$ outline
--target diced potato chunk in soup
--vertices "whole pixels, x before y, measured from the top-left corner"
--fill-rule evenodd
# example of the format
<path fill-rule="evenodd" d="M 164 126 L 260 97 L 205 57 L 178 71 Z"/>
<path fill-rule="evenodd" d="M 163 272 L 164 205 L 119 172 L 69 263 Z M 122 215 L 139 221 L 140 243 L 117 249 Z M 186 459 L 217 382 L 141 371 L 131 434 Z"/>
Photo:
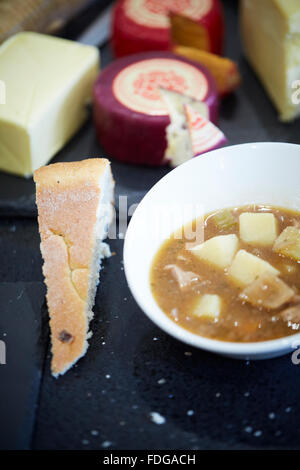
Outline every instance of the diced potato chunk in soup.
<path fill-rule="evenodd" d="M 215 319 L 220 315 L 221 309 L 221 300 L 219 296 L 217 295 L 205 294 L 198 300 L 196 305 L 193 311 L 193 315 L 199 317 L 205 317 Z"/>
<path fill-rule="evenodd" d="M 232 279 L 241 285 L 247 285 L 251 283 L 260 276 L 263 272 L 268 272 L 272 273 L 276 275 L 279 274 L 279 271 L 266 261 L 250 253 L 245 250 L 239 250 L 234 259 L 229 269 L 229 274 Z"/>
<path fill-rule="evenodd" d="M 246 243 L 265 246 L 273 244 L 277 236 L 277 222 L 273 213 L 257 213 L 245 212 L 239 215 L 239 231 L 241 240 Z"/>
<path fill-rule="evenodd" d="M 208 262 L 223 269 L 230 265 L 235 254 L 238 248 L 238 238 L 234 233 L 229 235 L 223 235 L 214 237 L 195 247 L 191 248 L 191 252 L 200 259 Z"/>
<path fill-rule="evenodd" d="M 181 231 L 182 238 L 178 237 L 178 231 L 164 243 L 153 260 L 150 276 L 151 287 L 154 298 L 162 310 L 180 326 L 194 333 L 207 337 L 226 341 L 249 342 L 263 341 L 296 334 L 300 329 L 300 259 L 300 212 L 269 206 L 249 205 L 243 207 L 229 208 L 214 212 L 190 223 Z M 201 235 L 204 243 L 196 244 Z M 194 240 L 189 236 L 194 233 Z"/>

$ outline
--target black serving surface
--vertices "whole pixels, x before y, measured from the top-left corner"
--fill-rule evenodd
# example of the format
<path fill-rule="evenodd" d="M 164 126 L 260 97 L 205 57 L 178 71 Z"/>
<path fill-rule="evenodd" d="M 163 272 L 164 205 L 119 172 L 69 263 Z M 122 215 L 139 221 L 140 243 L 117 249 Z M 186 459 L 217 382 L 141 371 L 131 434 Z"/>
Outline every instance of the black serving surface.
<path fill-rule="evenodd" d="M 32 181 L 0 174 L 0 251 L 1 255 L 0 286 L 1 317 L 0 322 L 0 340 L 6 343 L 7 365 L 0 365 L 0 448 L 67 449 L 300 449 L 300 366 L 293 364 L 290 355 L 276 359 L 254 362 L 231 360 L 191 348 L 169 337 L 148 320 L 135 303 L 127 287 L 122 262 L 123 239 L 110 241 L 111 249 L 117 254 L 104 262 L 94 310 L 95 318 L 92 323 L 93 335 L 87 355 L 64 376 L 56 380 L 50 374 L 50 346 L 48 338 L 47 311 L 44 300 L 38 230 L 34 205 L 34 189 Z M 243 77 L 243 84 L 236 94 L 222 103 L 220 125 L 232 144 L 255 141 L 282 141 L 300 143 L 299 123 L 285 125 L 278 123 L 276 113 L 255 76 L 243 58 L 238 33 L 236 1 L 225 1 L 227 30 L 227 54 L 238 61 Z M 129 166 L 113 161 L 112 166 L 117 185 L 117 195 L 129 195 L 129 203 L 138 202 L 145 192 L 167 172 L 167 168 L 149 168 Z M 104 154 L 96 140 L 91 122 L 88 122 L 54 161 L 66 161 Z M 107 44 L 103 50 L 103 65 L 112 59 Z"/>

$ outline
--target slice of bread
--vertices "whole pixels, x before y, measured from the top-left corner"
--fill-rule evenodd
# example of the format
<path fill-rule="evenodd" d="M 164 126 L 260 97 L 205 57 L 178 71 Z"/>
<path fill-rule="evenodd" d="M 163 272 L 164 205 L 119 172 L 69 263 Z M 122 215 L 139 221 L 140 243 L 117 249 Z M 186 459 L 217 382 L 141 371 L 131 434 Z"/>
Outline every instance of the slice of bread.
<path fill-rule="evenodd" d="M 86 353 L 90 336 L 89 323 L 93 316 L 92 310 L 99 278 L 99 270 L 101 259 L 110 255 L 109 247 L 101 241 L 106 237 L 109 225 L 113 217 L 113 195 L 114 185 L 109 160 L 93 158 L 78 162 L 58 163 L 39 168 L 34 174 L 39 227 L 41 239 L 41 250 L 44 261 L 43 270 L 47 287 L 47 300 L 49 312 L 52 343 L 52 372 L 55 377 L 66 372 L 74 363 Z"/>

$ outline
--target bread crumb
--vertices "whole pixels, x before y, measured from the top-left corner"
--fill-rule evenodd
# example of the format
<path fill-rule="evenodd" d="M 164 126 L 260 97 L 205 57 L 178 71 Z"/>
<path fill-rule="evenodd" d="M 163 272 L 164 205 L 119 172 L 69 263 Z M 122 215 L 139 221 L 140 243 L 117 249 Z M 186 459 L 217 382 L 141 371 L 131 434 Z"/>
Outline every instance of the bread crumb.
<path fill-rule="evenodd" d="M 102 443 L 102 447 L 105 448 L 110 447 L 112 444 L 112 442 L 107 440 Z"/>
<path fill-rule="evenodd" d="M 150 418 L 152 422 L 158 425 L 165 424 L 166 420 L 160 413 L 156 412 L 151 412 L 150 414 Z"/>

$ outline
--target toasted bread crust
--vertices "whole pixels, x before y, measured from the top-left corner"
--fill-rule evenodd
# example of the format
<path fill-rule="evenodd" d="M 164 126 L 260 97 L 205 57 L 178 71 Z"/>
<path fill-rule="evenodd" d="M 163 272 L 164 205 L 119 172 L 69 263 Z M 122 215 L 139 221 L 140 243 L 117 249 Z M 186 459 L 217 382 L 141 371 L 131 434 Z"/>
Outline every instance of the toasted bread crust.
<path fill-rule="evenodd" d="M 64 163 L 58 163 L 43 167 L 35 171 L 34 178 L 36 185 L 36 200 L 38 208 L 38 219 L 41 238 L 41 250 L 44 261 L 43 270 L 47 287 L 47 300 L 50 318 L 50 323 L 52 339 L 52 371 L 54 375 L 63 373 L 80 357 L 85 353 L 87 345 L 88 319 L 86 313 L 86 302 L 88 290 L 88 277 L 95 240 L 95 230 L 100 193 L 99 182 L 109 164 L 107 159 L 89 159 L 78 162 Z"/>

